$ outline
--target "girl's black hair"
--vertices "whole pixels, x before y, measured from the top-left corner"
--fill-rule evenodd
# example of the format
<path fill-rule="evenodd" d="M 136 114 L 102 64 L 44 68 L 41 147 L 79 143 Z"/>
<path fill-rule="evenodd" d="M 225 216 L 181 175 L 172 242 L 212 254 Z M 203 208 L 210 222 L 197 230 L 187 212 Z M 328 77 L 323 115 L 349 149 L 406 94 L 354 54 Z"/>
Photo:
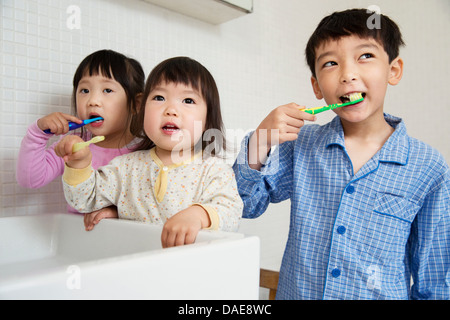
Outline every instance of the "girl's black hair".
<path fill-rule="evenodd" d="M 310 38 L 307 44 L 305 52 L 307 63 L 314 77 L 315 77 L 315 63 L 316 55 L 315 50 L 323 43 L 330 40 L 337 40 L 346 36 L 356 35 L 362 38 L 372 38 L 382 45 L 389 57 L 389 63 L 399 56 L 399 48 L 405 44 L 402 38 L 402 34 L 397 24 L 388 17 L 382 14 L 375 13 L 366 9 L 350 9 L 339 12 L 335 12 L 327 17 L 323 18 Z"/>
<path fill-rule="evenodd" d="M 84 76 L 89 76 L 100 75 L 116 81 L 122 86 L 126 94 L 127 100 L 127 108 L 128 114 L 125 120 L 129 125 L 131 131 L 135 131 L 132 127 L 136 126 L 136 117 L 139 107 L 137 104 L 136 97 L 143 92 L 144 88 L 145 76 L 142 66 L 136 59 L 129 58 L 122 54 L 111 50 L 99 50 L 89 55 L 81 62 L 76 71 L 73 79 L 72 108 L 77 115 L 76 98 L 77 87 L 80 81 Z M 84 136 L 85 132 L 82 127 L 81 135 Z M 123 133 L 125 137 L 126 132 Z"/>
<path fill-rule="evenodd" d="M 211 155 L 217 155 L 226 149 L 226 143 L 224 135 L 224 127 L 221 114 L 219 93 L 214 79 L 210 73 L 205 67 L 195 60 L 188 57 L 175 57 L 166 60 L 157 65 L 151 72 L 148 77 L 145 87 L 139 114 L 139 125 L 136 129 L 135 134 L 144 133 L 141 137 L 143 139 L 141 143 L 137 148 L 139 150 L 146 150 L 155 146 L 153 142 L 145 135 L 143 128 L 145 109 L 145 105 L 151 91 L 160 84 L 165 82 L 168 83 L 182 84 L 190 86 L 201 94 L 205 101 L 207 106 L 207 111 L 205 129 L 201 139 L 201 149 L 205 150 L 206 146 L 211 145 L 210 138 L 214 138 L 214 147 L 211 151 Z M 214 131 L 213 137 L 205 136 Z M 220 137 L 217 137 L 216 133 L 220 133 Z"/>

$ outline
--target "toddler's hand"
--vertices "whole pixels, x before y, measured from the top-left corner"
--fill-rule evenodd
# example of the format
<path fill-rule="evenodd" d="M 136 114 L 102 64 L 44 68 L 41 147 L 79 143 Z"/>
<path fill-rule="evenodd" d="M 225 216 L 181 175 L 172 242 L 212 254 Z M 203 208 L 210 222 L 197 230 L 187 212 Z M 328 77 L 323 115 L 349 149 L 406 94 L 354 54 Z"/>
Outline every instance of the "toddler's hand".
<path fill-rule="evenodd" d="M 203 228 L 207 228 L 210 224 L 209 217 L 205 210 L 200 206 L 194 205 L 177 213 L 166 221 L 162 230 L 161 239 L 162 247 L 164 248 L 194 243 L 194 242 L 199 231 Z"/>
<path fill-rule="evenodd" d="M 294 103 L 290 103 L 279 107 L 273 110 L 260 124 L 253 135 L 251 137 L 249 143 L 249 165 L 254 169 L 259 170 L 271 147 L 282 143 L 288 141 L 296 140 L 305 120 L 312 121 L 316 120 L 315 116 L 302 111 L 300 110 L 304 108 Z"/>
<path fill-rule="evenodd" d="M 86 231 L 89 231 L 93 229 L 95 225 L 99 223 L 101 219 L 110 218 L 118 218 L 118 214 L 117 207 L 115 206 L 110 206 L 90 213 L 86 213 L 84 216 L 84 223 Z"/>
<path fill-rule="evenodd" d="M 82 169 L 87 167 L 90 165 L 92 157 L 89 147 L 86 147 L 74 153 L 72 152 L 73 144 L 84 141 L 78 136 L 74 135 L 69 135 L 62 138 L 58 144 L 54 148 L 56 155 L 62 158 L 69 167 L 77 169 Z"/>
<path fill-rule="evenodd" d="M 50 129 L 51 132 L 56 135 L 66 134 L 69 130 L 69 126 L 68 122 L 71 121 L 77 123 L 81 123 L 83 121 L 74 116 L 58 112 L 54 112 L 38 120 L 37 123 L 38 127 L 42 130 Z"/>

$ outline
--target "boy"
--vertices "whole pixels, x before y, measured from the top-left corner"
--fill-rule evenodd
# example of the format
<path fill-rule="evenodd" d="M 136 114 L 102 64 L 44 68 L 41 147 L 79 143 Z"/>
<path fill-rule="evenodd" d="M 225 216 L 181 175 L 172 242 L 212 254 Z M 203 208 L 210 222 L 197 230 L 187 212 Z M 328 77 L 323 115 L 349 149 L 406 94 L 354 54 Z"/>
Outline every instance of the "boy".
<path fill-rule="evenodd" d="M 244 218 L 255 218 L 264 212 L 270 202 L 278 202 L 291 198 L 290 230 L 280 272 L 277 299 L 450 299 L 450 175 L 449 168 L 442 156 L 429 146 L 407 135 L 405 125 L 401 119 L 382 113 L 387 84 L 396 85 L 402 77 L 403 62 L 399 56 L 399 48 L 403 43 L 400 31 L 396 24 L 384 15 L 379 15 L 380 28 L 369 28 L 367 22 L 373 13 L 368 14 L 364 8 L 334 13 L 322 20 L 308 42 L 305 55 L 312 73 L 311 81 L 315 96 L 328 104 L 346 102 L 350 93 L 361 92 L 365 100 L 352 106 L 335 109 L 336 117 L 325 126 L 313 125 L 303 126 L 305 120 L 312 121 L 315 117 L 304 112 L 295 104 L 281 106 L 272 111 L 261 123 L 255 131 L 244 139 L 240 153 L 234 166 L 240 195 L 244 201 Z M 277 144 L 276 150 L 269 152 Z"/>

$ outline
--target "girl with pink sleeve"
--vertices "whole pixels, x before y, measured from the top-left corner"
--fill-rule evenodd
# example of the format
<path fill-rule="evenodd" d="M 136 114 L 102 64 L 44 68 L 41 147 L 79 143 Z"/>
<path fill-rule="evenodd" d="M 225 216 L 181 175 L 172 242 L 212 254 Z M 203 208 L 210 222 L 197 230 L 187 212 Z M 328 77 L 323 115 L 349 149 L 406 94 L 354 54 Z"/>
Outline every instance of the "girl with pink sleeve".
<path fill-rule="evenodd" d="M 55 135 L 66 135 L 69 131 L 69 122 L 81 123 L 83 119 L 89 119 L 95 117 L 100 117 L 104 120 L 94 122 L 83 127 L 74 134 L 80 135 L 85 141 L 94 136 L 100 135 L 105 136 L 106 140 L 89 146 L 92 153 L 92 166 L 96 168 L 108 164 L 114 157 L 132 152 L 138 141 L 134 130 L 137 112 L 144 86 L 145 78 L 143 68 L 139 62 L 113 50 L 100 50 L 89 55 L 81 62 L 76 71 L 73 80 L 72 107 L 75 116 L 58 112 L 52 113 L 39 119 L 30 125 L 20 147 L 17 165 L 16 178 L 20 186 L 27 188 L 41 188 L 63 174 L 64 170 L 64 161 L 54 153 L 55 144 L 47 147 L 48 140 Z M 78 212 L 74 209 L 69 207 L 68 212 Z M 102 210 L 117 210 L 114 208 L 106 208 Z M 52 134 L 45 133 L 48 128 Z"/>

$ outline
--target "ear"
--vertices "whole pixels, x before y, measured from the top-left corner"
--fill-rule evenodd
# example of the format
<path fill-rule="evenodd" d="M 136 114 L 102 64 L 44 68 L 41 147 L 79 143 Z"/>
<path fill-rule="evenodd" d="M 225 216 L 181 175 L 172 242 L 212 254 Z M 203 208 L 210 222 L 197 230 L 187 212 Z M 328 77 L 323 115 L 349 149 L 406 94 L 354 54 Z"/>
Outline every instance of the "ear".
<path fill-rule="evenodd" d="M 323 99 L 323 96 L 317 80 L 314 76 L 311 76 L 311 82 L 315 96 L 316 96 L 316 98 L 320 100 Z"/>
<path fill-rule="evenodd" d="M 135 114 L 138 114 L 141 108 L 142 98 L 143 97 L 143 93 L 140 93 L 136 95 L 135 102 L 136 107 Z"/>
<path fill-rule="evenodd" d="M 397 85 L 400 81 L 402 77 L 403 73 L 403 60 L 399 57 L 398 57 L 392 61 L 390 65 L 390 73 L 388 83 L 392 85 Z"/>

